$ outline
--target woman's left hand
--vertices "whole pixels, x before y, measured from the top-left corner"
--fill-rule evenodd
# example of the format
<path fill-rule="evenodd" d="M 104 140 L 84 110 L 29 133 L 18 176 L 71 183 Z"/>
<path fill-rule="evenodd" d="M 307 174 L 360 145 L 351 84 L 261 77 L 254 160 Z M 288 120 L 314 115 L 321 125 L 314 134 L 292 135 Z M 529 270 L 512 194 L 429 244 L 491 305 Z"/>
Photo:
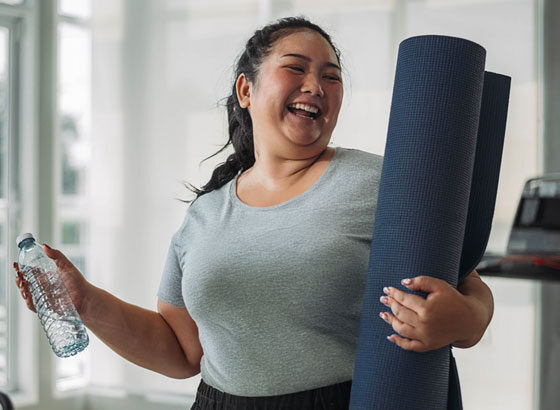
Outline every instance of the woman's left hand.
<path fill-rule="evenodd" d="M 382 311 L 381 318 L 391 325 L 401 336 L 394 334 L 388 339 L 404 349 L 419 352 L 434 350 L 461 340 L 471 339 L 479 330 L 479 322 L 483 321 L 481 307 L 477 305 L 478 301 L 462 294 L 448 283 L 443 280 L 428 276 L 419 276 L 412 279 L 408 285 L 402 282 L 408 289 L 424 292 L 428 294 L 427 298 L 399 290 L 393 287 L 384 288 L 386 302 L 382 298 L 381 302 L 391 308 L 392 313 Z M 387 315 L 384 319 L 382 314 Z"/>

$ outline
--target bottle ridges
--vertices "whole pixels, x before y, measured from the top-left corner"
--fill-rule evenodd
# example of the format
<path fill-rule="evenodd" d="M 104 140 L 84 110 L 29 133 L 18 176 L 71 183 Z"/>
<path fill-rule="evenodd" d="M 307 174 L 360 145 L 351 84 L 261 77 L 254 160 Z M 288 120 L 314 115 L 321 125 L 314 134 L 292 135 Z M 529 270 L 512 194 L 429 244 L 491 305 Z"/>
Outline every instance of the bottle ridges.
<path fill-rule="evenodd" d="M 60 357 L 68 357 L 76 354 L 83 350 L 89 343 L 89 338 L 77 311 L 65 286 L 57 271 L 41 261 L 35 266 L 23 266 L 24 275 L 29 284 L 29 290 L 37 313 L 50 344 L 55 354 Z"/>

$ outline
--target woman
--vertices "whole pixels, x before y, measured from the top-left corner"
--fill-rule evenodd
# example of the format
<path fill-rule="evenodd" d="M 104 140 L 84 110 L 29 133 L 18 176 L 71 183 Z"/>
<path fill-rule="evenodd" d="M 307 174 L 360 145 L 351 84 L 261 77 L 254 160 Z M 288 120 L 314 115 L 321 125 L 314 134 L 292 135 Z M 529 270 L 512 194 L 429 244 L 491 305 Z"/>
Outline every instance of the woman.
<path fill-rule="evenodd" d="M 328 35 L 319 27 L 301 18 L 285 18 L 258 30 L 248 42 L 236 65 L 234 86 L 228 101 L 229 141 L 236 151 L 214 171 L 210 181 L 196 195 L 179 230 L 173 235 L 158 294 L 158 313 L 126 303 L 87 282 L 62 253 L 45 245 L 45 253 L 55 261 L 86 326 L 117 353 L 136 364 L 174 378 L 188 378 L 203 373 L 193 409 L 241 409 L 250 408 L 339 409 L 348 408 L 354 360 L 382 158 L 360 150 L 328 147 L 344 95 L 339 54 Z M 479 342 L 493 314 L 492 294 L 475 271 L 456 290 L 444 281 L 421 275 L 402 285 L 429 293 L 427 299 L 388 286 L 383 302 L 393 311 L 379 316 L 399 332 L 387 341 L 408 350 L 422 352 L 449 345 L 466 348 Z M 34 308 L 21 276 L 15 279 L 30 310 Z"/>

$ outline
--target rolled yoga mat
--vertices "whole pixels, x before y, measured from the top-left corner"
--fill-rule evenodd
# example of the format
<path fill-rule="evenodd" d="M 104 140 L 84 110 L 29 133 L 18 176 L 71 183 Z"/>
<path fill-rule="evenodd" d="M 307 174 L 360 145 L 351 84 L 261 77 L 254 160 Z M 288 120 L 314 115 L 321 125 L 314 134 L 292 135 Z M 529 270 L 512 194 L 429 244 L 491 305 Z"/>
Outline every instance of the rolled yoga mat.
<path fill-rule="evenodd" d="M 484 253 L 489 238 L 498 184 L 500 167 L 495 165 L 501 162 L 506 123 L 511 77 L 489 72 L 485 72 L 482 101 L 474 167 L 470 195 L 469 206 L 462 252 L 458 283 L 460 284 L 475 268 L 479 263 Z M 447 410 L 462 410 L 462 402 L 457 367 L 450 348 L 450 366 L 448 403 Z"/>
<path fill-rule="evenodd" d="M 429 35 L 409 38 L 402 42 L 399 49 L 387 139 L 377 205 L 351 394 L 350 409 L 406 409 L 429 410 L 462 408 L 456 367 L 449 346 L 436 350 L 421 353 L 404 350 L 385 338 L 394 332 L 391 326 L 379 318 L 378 312 L 388 310 L 379 300 L 384 286 L 393 286 L 424 297 L 426 293 L 406 290 L 400 283 L 402 278 L 426 275 L 445 280 L 454 287 L 469 274 L 480 260 L 486 246 L 492 219 L 499 173 L 509 94 L 509 77 L 484 72 L 486 51 L 476 43 L 455 37 Z"/>

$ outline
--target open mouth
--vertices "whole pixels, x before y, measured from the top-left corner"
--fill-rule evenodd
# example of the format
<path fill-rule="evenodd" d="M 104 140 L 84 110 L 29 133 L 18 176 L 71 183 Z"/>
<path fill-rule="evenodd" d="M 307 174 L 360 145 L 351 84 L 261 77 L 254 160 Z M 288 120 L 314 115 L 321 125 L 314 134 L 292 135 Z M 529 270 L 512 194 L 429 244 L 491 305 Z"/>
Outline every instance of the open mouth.
<path fill-rule="evenodd" d="M 317 119 L 321 115 L 321 111 L 318 108 L 304 104 L 297 103 L 295 104 L 291 104 L 287 106 L 288 111 L 297 116 L 312 119 Z"/>

